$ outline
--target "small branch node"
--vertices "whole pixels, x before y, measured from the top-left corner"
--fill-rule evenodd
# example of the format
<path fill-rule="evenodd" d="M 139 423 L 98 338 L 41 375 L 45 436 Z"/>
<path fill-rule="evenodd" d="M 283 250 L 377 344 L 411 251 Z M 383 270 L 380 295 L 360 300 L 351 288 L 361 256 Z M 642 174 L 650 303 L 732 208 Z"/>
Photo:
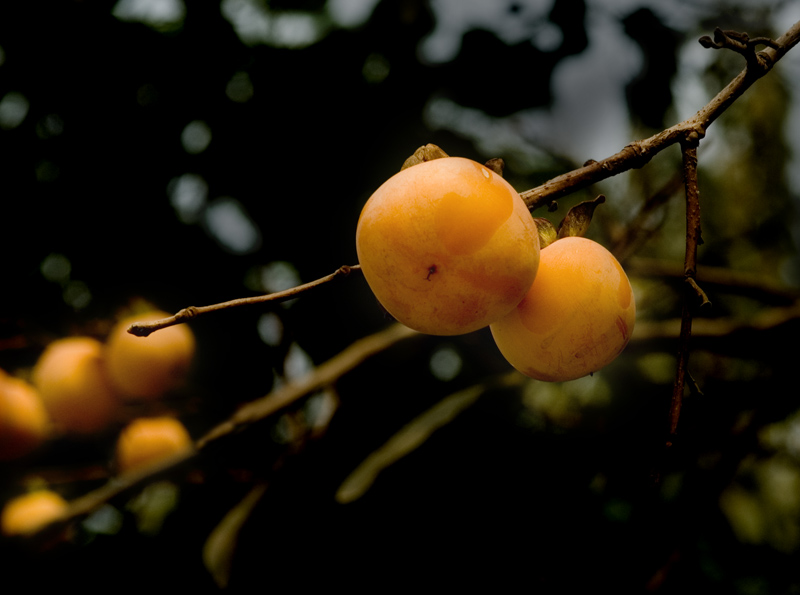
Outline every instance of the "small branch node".
<path fill-rule="evenodd" d="M 693 277 L 687 277 L 686 281 L 693 291 L 697 296 L 700 300 L 699 309 L 711 305 L 711 302 L 707 295 L 702 288 L 701 288 Z"/>
<path fill-rule="evenodd" d="M 704 394 L 700 387 L 698 383 L 688 371 L 686 375 L 689 381 L 688 386 L 689 386 L 690 396 L 698 396 L 702 397 Z"/>
<path fill-rule="evenodd" d="M 180 322 L 187 321 L 192 319 L 199 315 L 198 307 L 193 306 L 189 306 L 180 310 L 179 312 L 175 314 L 175 319 Z"/>

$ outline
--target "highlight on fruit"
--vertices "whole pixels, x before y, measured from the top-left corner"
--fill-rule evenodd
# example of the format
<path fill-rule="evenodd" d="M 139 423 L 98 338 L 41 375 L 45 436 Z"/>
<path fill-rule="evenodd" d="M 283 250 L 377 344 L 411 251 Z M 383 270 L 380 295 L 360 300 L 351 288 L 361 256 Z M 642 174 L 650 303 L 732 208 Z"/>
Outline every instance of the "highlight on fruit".
<path fill-rule="evenodd" d="M 493 170 L 469 159 L 443 156 L 442 152 L 431 160 L 415 159 L 381 185 L 364 205 L 357 225 L 356 247 L 363 274 L 378 301 L 395 319 L 414 330 L 433 335 L 453 335 L 467 333 L 487 326 L 513 309 L 525 295 L 534 279 L 539 263 L 539 241 L 536 225 L 524 202 L 512 186 Z"/>

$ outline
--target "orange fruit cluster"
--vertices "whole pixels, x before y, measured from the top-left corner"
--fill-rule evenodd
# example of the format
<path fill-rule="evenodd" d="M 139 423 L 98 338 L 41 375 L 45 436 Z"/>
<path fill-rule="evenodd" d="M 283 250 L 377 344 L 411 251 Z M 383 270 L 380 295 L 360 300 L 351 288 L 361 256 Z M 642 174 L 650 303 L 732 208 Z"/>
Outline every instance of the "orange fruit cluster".
<path fill-rule="evenodd" d="M 169 314 L 156 310 L 122 319 L 115 324 L 105 342 L 86 336 L 66 337 L 53 341 L 43 350 L 32 369 L 29 382 L 0 370 L 0 461 L 12 461 L 32 453 L 55 434 L 87 437 L 103 432 L 122 420 L 122 404 L 126 401 L 148 402 L 159 398 L 178 386 L 186 378 L 195 350 L 194 336 L 187 326 L 181 325 L 160 330 L 147 337 L 136 337 L 126 331 L 133 322 L 165 318 Z M 144 469 L 178 453 L 191 451 L 193 443 L 187 430 L 179 420 L 164 416 L 135 418 L 119 433 L 115 454 L 116 470 L 121 473 Z M 40 488 L 7 501 L 0 514 L 0 532 L 6 535 L 17 535 L 35 532 L 60 516 L 68 509 L 68 503 L 58 494 L 48 489 Z"/>
<path fill-rule="evenodd" d="M 537 225 L 518 193 L 498 173 L 467 158 L 441 157 L 405 168 L 381 185 L 364 205 L 357 225 L 356 247 L 363 274 L 379 302 L 396 320 L 417 331 L 435 335 L 463 334 L 488 326 L 502 355 L 516 368 L 532 378 L 550 381 L 568 381 L 595 372 L 616 358 L 629 341 L 635 320 L 635 302 L 629 279 L 613 255 L 597 243 L 582 237 L 563 237 L 541 248 Z"/>

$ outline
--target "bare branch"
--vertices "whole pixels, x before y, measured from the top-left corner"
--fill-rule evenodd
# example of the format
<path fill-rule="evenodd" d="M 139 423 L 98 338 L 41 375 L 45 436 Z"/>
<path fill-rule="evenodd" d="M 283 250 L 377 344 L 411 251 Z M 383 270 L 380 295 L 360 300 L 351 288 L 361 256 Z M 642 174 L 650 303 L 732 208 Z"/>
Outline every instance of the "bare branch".
<path fill-rule="evenodd" d="M 667 446 L 671 446 L 676 433 L 682 403 L 689 352 L 689 344 L 691 336 L 693 304 L 692 298 L 696 295 L 694 287 L 696 287 L 697 248 L 700 241 L 700 210 L 697 174 L 697 143 L 682 143 L 684 180 L 686 199 L 686 240 L 684 270 L 686 283 L 683 303 L 677 368 L 676 372 L 669 417 L 669 435 Z"/>
<path fill-rule="evenodd" d="M 646 139 L 633 142 L 614 155 L 599 161 L 589 161 L 582 167 L 552 179 L 540 186 L 520 193 L 531 211 L 550 204 L 556 199 L 623 172 L 644 166 L 658 153 L 670 146 L 685 141 L 696 142 L 704 136 L 707 129 L 721 114 L 759 78 L 768 72 L 780 58 L 800 41 L 800 21 L 777 40 L 768 44 L 768 48 L 758 54 L 760 68 L 746 68 L 693 117 Z M 763 44 L 762 38 L 756 38 Z"/>
<path fill-rule="evenodd" d="M 346 266 L 341 267 L 334 272 L 326 276 L 302 285 L 279 292 L 258 296 L 237 299 L 212 305 L 200 307 L 191 306 L 183 309 L 174 315 L 163 319 L 147 322 L 136 322 L 129 327 L 128 332 L 137 336 L 145 337 L 155 331 L 185 322 L 203 314 L 240 306 L 269 303 L 279 303 L 287 301 L 307 292 L 313 290 L 342 277 L 346 277 L 352 272 L 361 270 L 360 265 Z"/>

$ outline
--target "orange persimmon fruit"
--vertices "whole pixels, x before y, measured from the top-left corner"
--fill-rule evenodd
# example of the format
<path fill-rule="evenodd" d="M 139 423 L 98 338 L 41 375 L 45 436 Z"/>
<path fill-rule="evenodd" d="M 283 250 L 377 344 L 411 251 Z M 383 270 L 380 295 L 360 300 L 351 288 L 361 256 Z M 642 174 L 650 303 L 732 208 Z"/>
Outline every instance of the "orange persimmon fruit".
<path fill-rule="evenodd" d="M 122 473 L 139 470 L 160 462 L 167 458 L 182 452 L 190 452 L 193 448 L 193 443 L 189 434 L 184 425 L 178 420 L 171 417 L 164 416 L 160 417 L 144 417 L 135 419 L 124 428 L 118 438 L 116 448 L 116 460 L 117 470 Z"/>
<path fill-rule="evenodd" d="M 383 183 L 366 202 L 359 219 L 356 234 L 357 255 L 366 281 L 383 307 L 398 321 L 415 330 L 432 335 L 457 335 L 483 328 L 512 310 L 524 296 L 535 278 L 539 260 L 539 242 L 536 225 L 521 197 L 507 181 L 490 169 L 472 160 L 456 157 L 445 157 L 417 164 L 402 170 Z"/>
<path fill-rule="evenodd" d="M 195 340 L 192 331 L 184 324 L 168 327 L 154 332 L 145 338 L 130 334 L 126 330 L 135 322 L 145 322 L 165 318 L 169 316 L 166 312 L 154 310 L 140 314 L 128 316 L 117 322 L 111 331 L 106 342 L 105 362 L 109 377 L 116 391 L 124 398 L 145 400 L 158 398 L 184 381 L 191 365 L 195 350 Z"/>
<path fill-rule="evenodd" d="M 49 431 L 49 421 L 46 409 L 37 390 L 29 383 L 22 379 L 13 377 L 0 370 L 0 461 L 6 461 L 21 458 L 38 448 L 47 438 Z"/>
<path fill-rule="evenodd" d="M 68 504 L 59 494 L 47 489 L 39 489 L 14 498 L 7 502 L 0 513 L 0 531 L 7 536 L 20 535 L 35 532 L 59 517 L 66 511 Z"/>
<path fill-rule="evenodd" d="M 67 433 L 90 434 L 104 430 L 114 419 L 119 407 L 119 402 L 115 395 L 105 371 L 103 359 L 103 343 L 91 337 L 77 336 L 58 339 L 49 344 L 37 361 L 32 372 L 32 380 L 40 395 L 51 420 L 58 429 Z"/>
<path fill-rule="evenodd" d="M 509 314 L 489 326 L 500 351 L 513 367 L 533 378 L 546 381 L 563 381 L 575 379 L 597 371 L 607 365 L 619 355 L 628 343 L 635 323 L 635 299 L 627 275 L 611 253 L 598 243 L 582 237 L 565 237 L 554 242 L 542 250 L 537 276 L 525 298 Z"/>

